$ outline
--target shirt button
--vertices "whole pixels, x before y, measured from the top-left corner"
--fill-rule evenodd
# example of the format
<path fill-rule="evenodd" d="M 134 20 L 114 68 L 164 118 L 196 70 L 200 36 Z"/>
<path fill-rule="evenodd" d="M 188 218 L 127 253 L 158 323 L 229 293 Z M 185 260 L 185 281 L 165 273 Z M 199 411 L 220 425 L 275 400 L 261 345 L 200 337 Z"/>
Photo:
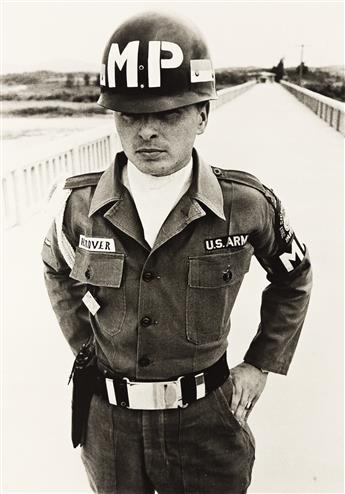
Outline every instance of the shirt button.
<path fill-rule="evenodd" d="M 147 327 L 151 325 L 152 323 L 152 321 L 150 317 L 146 316 L 144 316 L 141 320 L 141 325 L 145 327 Z"/>
<path fill-rule="evenodd" d="M 143 280 L 146 282 L 149 282 L 153 280 L 154 276 L 155 275 L 151 272 L 144 272 L 143 276 Z"/>
<path fill-rule="evenodd" d="M 150 365 L 151 364 L 151 360 L 147 357 L 143 356 L 145 357 L 141 357 L 138 362 L 140 367 L 146 367 Z"/>
<path fill-rule="evenodd" d="M 86 279 L 89 279 L 87 280 L 91 279 L 92 275 L 92 269 L 89 267 L 88 267 L 85 272 L 85 275 Z"/>
<path fill-rule="evenodd" d="M 229 282 L 232 278 L 232 273 L 229 267 L 223 272 L 223 279 L 225 282 Z"/>

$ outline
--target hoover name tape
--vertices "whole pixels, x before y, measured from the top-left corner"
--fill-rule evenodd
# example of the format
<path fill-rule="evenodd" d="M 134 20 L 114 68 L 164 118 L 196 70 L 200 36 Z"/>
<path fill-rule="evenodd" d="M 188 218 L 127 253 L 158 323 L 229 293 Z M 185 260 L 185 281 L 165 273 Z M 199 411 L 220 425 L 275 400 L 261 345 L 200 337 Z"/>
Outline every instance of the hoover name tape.
<path fill-rule="evenodd" d="M 79 247 L 86 250 L 94 252 L 115 252 L 115 244 L 114 239 L 108 238 L 97 238 L 87 237 L 83 235 L 80 235 Z"/>
<path fill-rule="evenodd" d="M 207 251 L 209 251 L 233 247 L 241 247 L 245 245 L 248 239 L 249 234 L 238 234 L 236 235 L 230 235 L 213 239 L 209 239 L 205 240 L 205 247 Z"/>

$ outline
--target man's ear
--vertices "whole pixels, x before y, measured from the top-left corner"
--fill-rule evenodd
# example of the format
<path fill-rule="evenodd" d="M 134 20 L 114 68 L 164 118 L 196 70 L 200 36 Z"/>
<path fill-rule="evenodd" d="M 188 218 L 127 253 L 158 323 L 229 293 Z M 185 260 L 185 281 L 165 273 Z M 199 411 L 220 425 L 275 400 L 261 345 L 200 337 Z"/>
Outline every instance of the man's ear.
<path fill-rule="evenodd" d="M 198 128 L 197 135 L 199 135 L 203 134 L 206 128 L 208 121 L 208 117 L 210 105 L 208 100 L 207 102 L 204 102 L 197 105 L 198 115 Z"/>

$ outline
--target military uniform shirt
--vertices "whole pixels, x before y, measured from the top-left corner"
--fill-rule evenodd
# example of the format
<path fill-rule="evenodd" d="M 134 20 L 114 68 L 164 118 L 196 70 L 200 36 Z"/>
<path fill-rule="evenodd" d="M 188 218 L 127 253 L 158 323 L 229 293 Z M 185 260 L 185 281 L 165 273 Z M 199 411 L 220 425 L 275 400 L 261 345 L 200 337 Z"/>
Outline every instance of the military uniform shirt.
<path fill-rule="evenodd" d="M 286 220 L 282 206 L 276 196 L 251 175 L 241 172 L 210 168 L 193 150 L 193 179 L 190 187 L 167 217 L 152 248 L 146 242 L 135 205 L 128 191 L 121 182 L 122 170 L 128 160 L 122 152 L 118 154 L 114 163 L 104 172 L 68 179 L 65 187 L 73 189 L 65 208 L 63 229 L 76 253 L 72 270 L 68 267 L 58 247 L 55 224 L 53 224 L 44 243 L 42 254 L 45 265 L 45 278 L 52 305 L 64 334 L 74 352 L 94 335 L 98 357 L 101 364 L 132 379 L 149 380 L 167 379 L 206 368 L 218 360 L 227 348 L 231 312 L 244 277 L 250 266 L 251 258 L 254 254 L 266 271 L 270 283 L 263 292 L 259 328 L 244 358 L 247 362 L 270 371 L 285 374 L 291 362 L 307 310 L 311 286 L 311 269 L 307 249 L 296 237 Z M 81 300 L 88 290 L 101 307 L 93 317 Z"/>

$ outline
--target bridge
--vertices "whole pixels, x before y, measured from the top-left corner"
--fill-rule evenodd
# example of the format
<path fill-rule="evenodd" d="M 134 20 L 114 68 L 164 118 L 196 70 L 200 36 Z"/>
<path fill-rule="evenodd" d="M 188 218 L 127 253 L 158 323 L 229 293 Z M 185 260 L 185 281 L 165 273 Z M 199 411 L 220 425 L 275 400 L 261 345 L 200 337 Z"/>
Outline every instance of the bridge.
<path fill-rule="evenodd" d="M 343 108 L 322 98 L 315 103 L 311 95 L 299 93 L 297 99 L 293 88 L 276 84 L 258 84 L 247 87 L 234 99 L 230 96 L 211 114 L 207 132 L 198 139 L 196 146 L 206 160 L 220 167 L 245 170 L 257 176 L 277 193 L 288 211 L 291 223 L 299 237 L 308 245 L 314 267 L 314 288 L 310 308 L 297 351 L 288 378 L 270 374 L 265 391 L 248 421 L 257 440 L 257 455 L 250 492 L 300 493 L 343 492 L 343 309 L 343 234 Z M 40 252 L 43 236 L 48 226 L 48 219 L 43 210 L 45 192 L 38 179 L 36 183 L 37 204 L 32 209 L 33 199 L 19 212 L 18 204 L 9 201 L 12 193 L 25 194 L 13 178 L 6 184 L 7 230 L 4 242 L 5 257 L 4 272 L 3 394 L 4 492 L 90 492 L 78 452 L 72 449 L 69 436 L 70 420 L 70 391 L 67 387 L 67 379 L 72 362 L 72 356 L 60 333 L 43 285 Z M 251 270 L 246 278 L 233 315 L 229 350 L 231 366 L 239 363 L 256 331 L 259 316 L 260 292 L 266 284 L 265 273 L 254 261 Z M 84 167 L 92 151 L 108 159 L 111 134 L 91 151 L 81 151 L 79 164 Z M 63 151 L 61 160 L 55 160 L 55 168 L 75 166 L 72 155 L 80 152 L 75 146 L 70 153 Z M 36 173 L 28 167 L 26 187 Z"/>

